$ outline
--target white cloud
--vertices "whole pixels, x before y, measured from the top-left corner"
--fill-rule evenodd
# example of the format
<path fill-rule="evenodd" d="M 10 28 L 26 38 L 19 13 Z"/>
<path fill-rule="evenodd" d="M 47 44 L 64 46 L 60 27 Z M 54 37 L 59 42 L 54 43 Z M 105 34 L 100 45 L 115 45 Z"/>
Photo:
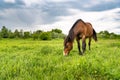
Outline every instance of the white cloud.
<path fill-rule="evenodd" d="M 115 27 L 120 27 L 119 24 L 120 22 L 115 20 L 116 17 L 118 20 L 119 16 L 120 8 L 115 9 L 107 11 L 98 11 L 94 12 L 94 11 L 89 12 L 91 11 L 85 12 L 87 11 L 83 11 L 79 10 L 82 8 L 77 8 L 75 7 L 79 7 L 78 5 L 72 5 L 72 2 L 69 3 L 69 1 L 75 1 L 76 0 L 22 0 L 25 5 L 26 5 L 23 10 L 23 8 L 10 8 L 2 10 L 0 10 L 0 26 L 6 25 L 12 29 L 14 28 L 14 29 L 18 28 L 19 29 L 30 30 L 34 30 L 41 29 L 46 31 L 51 29 L 56 28 L 62 29 L 65 34 L 68 34 L 68 32 L 76 20 L 80 18 L 84 20 L 85 21 L 91 22 L 96 31 L 98 32 L 102 30 L 109 30 L 110 32 L 114 32 L 119 33 L 120 29 L 119 28 L 115 29 L 117 28 Z M 113 2 L 116 0 L 105 0 L 89 1 L 85 2 L 86 0 L 80 3 L 83 5 L 79 5 L 82 6 L 83 6 L 87 8 L 92 7 L 96 5 L 98 5 L 104 2 Z M 5 2 L 14 3 L 15 3 L 15 0 L 4 0 Z M 26 8 L 28 7 L 32 7 L 30 6 L 34 6 L 34 8 Z M 62 5 L 63 2 L 64 6 L 64 7 L 59 5 Z M 57 7 L 57 3 L 61 3 L 58 5 Z M 47 4 L 50 2 L 51 2 L 51 4 Z M 30 27 L 25 27 L 25 26 L 29 26 Z M 77 3 L 75 2 L 73 3 L 73 4 Z M 60 11 L 58 10 L 61 9 Z M 76 1 L 78 2 L 80 1 Z M 71 6 L 75 6 L 73 7 Z M 44 5 L 45 4 L 47 5 Z M 50 6 L 47 6 L 48 5 Z M 50 7 L 51 6 L 53 7 Z M 69 9 L 70 8 L 72 9 Z M 44 24 L 46 25 L 43 25 Z M 14 27 L 11 27 L 12 26 Z"/>
<path fill-rule="evenodd" d="M 15 0 L 3 0 L 7 3 L 15 3 Z"/>
<path fill-rule="evenodd" d="M 102 1 L 109 2 L 115 2 L 115 0 L 104 0 Z"/>
<path fill-rule="evenodd" d="M 83 6 L 84 8 L 88 8 L 96 6 L 103 3 L 108 3 L 109 2 L 110 3 L 111 2 L 115 3 L 113 2 L 117 2 L 114 0 L 93 0 L 95 1 L 91 0 L 87 2 L 86 0 L 86 2 Z"/>
<path fill-rule="evenodd" d="M 119 15 L 120 9 L 120 8 L 116 8 L 116 9 L 106 11 L 96 12 L 91 12 L 81 11 L 77 9 L 69 9 L 68 12 L 72 15 L 65 16 L 67 15 L 63 16 L 59 16 L 55 17 L 60 21 L 54 21 L 54 23 L 50 23 L 43 25 L 44 21 L 46 21 L 47 22 L 45 18 L 47 17 L 48 20 L 48 18 L 47 13 L 43 12 L 38 9 L 28 10 L 30 9 L 25 10 L 27 9 L 7 9 L 3 11 L 0 11 L 0 16 L 2 16 L 0 22 L 1 22 L 1 26 L 5 25 L 7 26 L 9 26 L 7 27 L 12 26 L 11 29 L 17 29 L 15 28 L 20 29 L 29 30 L 33 31 L 39 29 L 43 30 L 48 31 L 52 29 L 57 28 L 61 29 L 64 32 L 62 33 L 68 34 L 69 31 L 72 26 L 77 19 L 82 19 L 86 22 L 88 22 L 92 23 L 92 24 L 94 28 L 97 32 L 105 30 L 107 30 L 111 32 L 120 33 L 120 28 L 117 27 L 120 27 L 119 23 L 120 23 L 119 19 L 117 22 L 115 19 L 118 19 L 120 14 Z M 14 19 L 13 17 L 14 15 Z M 7 22 L 7 25 L 6 24 Z"/>
<path fill-rule="evenodd" d="M 65 2 L 74 1 L 76 0 L 48 0 L 46 1 L 53 2 Z"/>
<path fill-rule="evenodd" d="M 45 2 L 42 0 L 23 0 L 23 2 L 27 5 L 25 6 L 29 7 L 34 4 L 43 4 Z"/>
<path fill-rule="evenodd" d="M 97 0 L 95 1 L 91 1 L 87 3 L 86 1 L 86 4 L 83 5 L 84 8 L 88 8 L 92 7 L 101 3 L 101 1 Z"/>
<path fill-rule="evenodd" d="M 72 26 L 76 20 L 81 18 L 82 19 L 86 22 L 88 22 L 92 23 L 93 27 L 97 32 L 105 30 L 107 30 L 111 32 L 119 33 L 120 29 L 117 29 L 115 28 L 119 26 L 119 21 L 113 20 L 117 17 L 119 17 L 119 15 L 120 14 L 116 13 L 120 11 L 119 7 L 118 9 L 108 10 L 110 11 L 95 12 L 89 12 L 81 11 L 74 9 L 69 9 L 69 12 L 73 14 L 69 16 L 61 16 L 59 17 L 60 21 L 56 22 L 53 24 L 46 25 L 42 26 L 44 25 L 40 26 L 42 25 L 37 25 L 37 28 L 47 31 L 48 30 L 52 30 L 50 29 L 57 28 L 62 29 L 63 33 L 68 34 L 69 31 Z"/>

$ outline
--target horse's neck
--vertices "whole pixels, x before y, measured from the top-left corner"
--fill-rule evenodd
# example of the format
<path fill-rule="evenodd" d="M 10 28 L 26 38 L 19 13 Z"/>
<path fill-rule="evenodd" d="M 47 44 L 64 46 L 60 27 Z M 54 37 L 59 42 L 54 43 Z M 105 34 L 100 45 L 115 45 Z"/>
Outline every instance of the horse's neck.
<path fill-rule="evenodd" d="M 73 33 L 72 36 L 71 42 L 74 42 L 75 36 Z"/>

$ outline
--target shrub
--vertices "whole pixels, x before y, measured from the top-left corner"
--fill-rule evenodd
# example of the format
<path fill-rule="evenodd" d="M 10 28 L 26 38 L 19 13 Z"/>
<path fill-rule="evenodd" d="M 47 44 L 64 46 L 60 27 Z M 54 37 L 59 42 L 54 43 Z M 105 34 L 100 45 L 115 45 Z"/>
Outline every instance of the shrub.
<path fill-rule="evenodd" d="M 102 31 L 98 33 L 98 37 L 108 39 L 114 39 L 118 38 L 119 35 L 118 35 L 114 33 L 110 33 L 107 31 Z"/>
<path fill-rule="evenodd" d="M 52 32 L 51 35 L 52 39 L 56 39 L 57 38 L 62 39 L 66 36 L 64 34 L 60 33 Z"/>
<path fill-rule="evenodd" d="M 59 34 L 62 33 L 62 30 L 58 29 L 52 29 L 52 32 L 59 33 Z"/>
<path fill-rule="evenodd" d="M 24 32 L 24 38 L 30 38 L 31 36 L 30 32 L 28 31 L 26 32 Z"/>
<path fill-rule="evenodd" d="M 40 36 L 40 39 L 43 40 L 51 40 L 51 33 L 49 32 L 42 32 Z"/>

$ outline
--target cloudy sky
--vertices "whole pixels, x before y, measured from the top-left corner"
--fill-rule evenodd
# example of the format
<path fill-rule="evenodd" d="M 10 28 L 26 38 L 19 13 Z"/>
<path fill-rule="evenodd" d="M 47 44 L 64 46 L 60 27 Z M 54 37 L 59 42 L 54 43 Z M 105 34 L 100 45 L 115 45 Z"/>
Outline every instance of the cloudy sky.
<path fill-rule="evenodd" d="M 86 22 L 91 22 L 94 28 L 97 32 L 104 30 L 109 30 L 107 31 L 118 33 L 120 34 L 120 0 L 0 0 L 0 29 L 2 26 L 6 26 L 8 28 L 13 30 L 18 29 L 22 29 L 25 31 L 27 30 L 32 31 L 40 29 L 45 31 L 50 30 L 54 28 L 58 28 L 62 30 L 63 32 L 63 33 L 67 34 L 69 30 L 77 19 L 82 19 Z"/>

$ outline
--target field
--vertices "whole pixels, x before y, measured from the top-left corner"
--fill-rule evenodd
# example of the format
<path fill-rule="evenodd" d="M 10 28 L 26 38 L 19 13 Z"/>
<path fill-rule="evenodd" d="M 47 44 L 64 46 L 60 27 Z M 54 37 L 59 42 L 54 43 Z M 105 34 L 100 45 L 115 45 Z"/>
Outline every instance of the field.
<path fill-rule="evenodd" d="M 93 40 L 91 46 L 91 51 L 88 50 L 88 46 L 87 49 L 87 50 L 83 56 L 79 56 L 78 53 L 77 45 L 78 44 L 74 43 L 74 47 L 69 56 L 65 57 L 63 55 L 63 40 L 56 39 L 56 40 L 45 41 L 41 41 L 28 39 L 24 40 L 20 39 L 1 39 L 0 42 L 0 80 L 120 80 L 120 41 L 117 39 L 99 39 L 99 40 L 96 44 Z"/>

